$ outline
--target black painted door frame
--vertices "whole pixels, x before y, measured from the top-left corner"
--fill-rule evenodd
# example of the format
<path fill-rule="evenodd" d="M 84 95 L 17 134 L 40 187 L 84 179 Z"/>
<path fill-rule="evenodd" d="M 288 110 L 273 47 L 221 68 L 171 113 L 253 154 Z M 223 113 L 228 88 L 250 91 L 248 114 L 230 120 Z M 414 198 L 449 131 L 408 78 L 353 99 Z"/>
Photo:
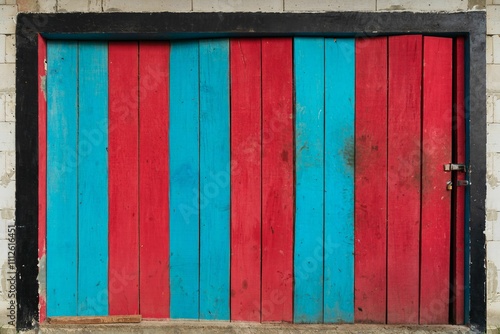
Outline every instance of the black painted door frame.
<path fill-rule="evenodd" d="M 371 37 L 379 35 L 410 34 L 414 33 L 451 36 L 462 35 L 466 37 L 466 114 L 469 118 L 467 136 L 469 175 L 470 186 L 468 190 L 466 211 L 468 215 L 470 243 L 467 249 L 470 261 L 467 267 L 469 280 L 467 288 L 470 298 L 466 301 L 468 321 L 473 331 L 482 332 L 486 330 L 486 284 L 485 217 L 486 179 L 486 62 L 485 57 L 486 15 L 484 11 L 453 13 L 420 13 L 398 12 L 365 13 L 355 12 L 302 13 L 93 13 L 19 14 L 17 18 L 16 39 L 17 52 L 16 67 L 16 204 L 17 328 L 21 330 L 34 328 L 38 322 L 38 194 L 36 190 L 38 183 L 38 72 L 37 67 L 38 35 L 51 39 L 86 39 L 131 40 L 194 38 L 230 36 L 254 37 L 259 36 L 289 36 L 306 35 Z"/>

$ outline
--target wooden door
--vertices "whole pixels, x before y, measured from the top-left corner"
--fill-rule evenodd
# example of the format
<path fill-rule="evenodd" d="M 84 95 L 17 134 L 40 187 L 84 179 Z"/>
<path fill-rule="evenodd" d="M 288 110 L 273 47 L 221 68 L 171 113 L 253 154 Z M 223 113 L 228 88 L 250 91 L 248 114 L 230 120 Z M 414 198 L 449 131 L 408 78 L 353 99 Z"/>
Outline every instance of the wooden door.
<path fill-rule="evenodd" d="M 47 41 L 47 99 L 46 138 L 42 138 L 40 149 L 47 152 L 47 161 L 41 161 L 40 175 L 46 180 L 46 229 L 40 233 L 47 241 L 47 295 L 41 294 L 41 304 L 47 303 L 47 316 L 140 314 L 151 319 L 197 319 L 272 322 L 321 323 L 464 323 L 464 172 L 445 172 L 444 165 L 465 163 L 464 72 L 464 39 L 414 35 L 366 38 L 294 37 L 184 40 L 153 42 L 97 42 Z"/>

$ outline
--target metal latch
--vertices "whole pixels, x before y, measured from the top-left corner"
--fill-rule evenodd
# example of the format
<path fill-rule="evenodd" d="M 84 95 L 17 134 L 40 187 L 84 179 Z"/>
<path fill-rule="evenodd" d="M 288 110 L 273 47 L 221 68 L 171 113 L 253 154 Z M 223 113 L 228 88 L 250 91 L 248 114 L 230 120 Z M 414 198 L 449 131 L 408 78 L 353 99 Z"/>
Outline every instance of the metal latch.
<path fill-rule="evenodd" d="M 464 164 L 455 164 L 451 163 L 449 164 L 445 164 L 444 167 L 444 171 L 448 172 L 455 171 L 466 172 L 466 165 Z"/>
<path fill-rule="evenodd" d="M 468 180 L 457 180 L 456 182 L 456 186 L 469 186 L 470 184 Z M 446 186 L 447 190 L 449 191 L 453 190 L 453 182 L 450 180 L 448 180 Z"/>

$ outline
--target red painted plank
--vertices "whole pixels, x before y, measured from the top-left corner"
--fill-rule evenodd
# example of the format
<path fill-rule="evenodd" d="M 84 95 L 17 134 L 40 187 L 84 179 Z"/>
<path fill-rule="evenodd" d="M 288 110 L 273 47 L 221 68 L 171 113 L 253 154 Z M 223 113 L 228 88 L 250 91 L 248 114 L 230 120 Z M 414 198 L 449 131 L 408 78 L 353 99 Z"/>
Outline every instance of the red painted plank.
<path fill-rule="evenodd" d="M 454 234 L 455 238 L 452 242 L 454 243 L 454 264 L 454 286 L 453 307 L 452 311 L 453 317 L 452 321 L 456 324 L 464 324 L 464 269 L 465 225 L 465 187 L 455 187 L 453 202 L 455 205 L 454 220 L 455 224 L 454 229 Z M 464 69 L 465 45 L 465 41 L 464 37 L 459 37 L 455 39 L 454 50 L 454 102 L 454 128 L 456 132 L 454 136 L 455 158 L 455 163 L 464 163 L 466 158 L 465 149 L 465 100 L 465 74 Z M 456 180 L 465 180 L 465 173 L 457 173 Z"/>
<path fill-rule="evenodd" d="M 231 89 L 231 166 L 232 170 L 231 179 L 231 320 L 260 321 L 261 285 L 261 39 L 232 39 L 230 43 Z"/>
<path fill-rule="evenodd" d="M 46 41 L 39 33 L 38 38 L 38 143 L 39 147 L 38 152 L 38 164 L 39 162 L 38 177 L 39 182 L 38 189 L 39 202 L 38 213 L 38 257 L 40 269 L 46 265 L 46 226 L 47 192 L 47 107 L 45 87 L 46 79 Z M 42 323 L 46 320 L 46 286 L 41 286 L 39 297 L 39 322 Z"/>
<path fill-rule="evenodd" d="M 387 323 L 417 323 L 419 318 L 419 258 L 421 158 L 421 92 L 422 58 L 422 36 L 399 36 L 389 37 L 389 87 L 388 110 L 388 232 L 387 311 Z"/>
<path fill-rule="evenodd" d="M 109 177 L 108 183 L 109 205 L 109 315 L 124 315 L 139 314 L 139 177 L 138 152 L 139 148 L 138 127 L 138 42 L 110 42 L 108 47 L 109 81 L 108 169 Z"/>
<path fill-rule="evenodd" d="M 421 262 L 420 285 L 420 324 L 447 324 L 449 315 L 450 277 L 451 191 L 447 191 L 446 184 L 452 175 L 443 171 L 443 164 L 451 162 L 452 144 L 452 38 L 433 37 L 428 36 L 424 38 L 423 55 L 423 81 L 422 136 L 422 198 L 421 221 Z"/>
<path fill-rule="evenodd" d="M 387 37 L 360 39 L 356 40 L 356 108 L 355 207 L 355 322 L 386 323 L 386 264 L 387 174 Z"/>
<path fill-rule="evenodd" d="M 140 42 L 139 49 L 139 134 L 140 139 L 139 150 L 139 159 L 140 237 L 140 314 L 146 318 L 169 318 L 169 313 L 169 181 L 168 156 L 169 152 L 168 138 L 169 100 L 169 57 L 170 45 L 166 42 Z"/>
<path fill-rule="evenodd" d="M 293 148 L 292 89 L 292 38 L 264 38 L 262 42 L 262 112 L 263 116 L 262 133 L 263 138 L 262 149 L 262 292 L 261 309 L 263 322 L 276 321 L 292 322 L 293 277 L 293 216 L 294 210 L 293 187 L 294 183 L 293 176 Z"/>

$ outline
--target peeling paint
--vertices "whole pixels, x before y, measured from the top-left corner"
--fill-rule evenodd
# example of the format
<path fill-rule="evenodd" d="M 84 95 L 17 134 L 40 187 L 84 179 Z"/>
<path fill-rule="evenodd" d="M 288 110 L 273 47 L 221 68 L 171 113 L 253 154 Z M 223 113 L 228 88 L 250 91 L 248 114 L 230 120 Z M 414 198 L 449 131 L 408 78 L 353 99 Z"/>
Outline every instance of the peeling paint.
<path fill-rule="evenodd" d="M 8 263 L 8 260 L 5 260 L 2 265 L 1 270 L 1 278 L 0 282 L 1 288 L 3 292 L 7 292 L 9 290 L 7 286 L 8 282 L 7 283 L 7 279 L 9 276 L 8 272 L 12 272 Z M 8 299 L 8 293 L 0 293 L 0 300 L 5 301 L 9 300 Z"/>
<path fill-rule="evenodd" d="M 496 221 L 498 218 L 498 212 L 495 210 L 489 210 L 488 209 L 487 214 L 486 220 L 489 221 Z"/>
<path fill-rule="evenodd" d="M 471 10 L 476 10 L 485 9 L 486 7 L 486 1 L 484 0 L 468 0 L 468 9 Z"/>
<path fill-rule="evenodd" d="M 46 98 L 46 75 L 42 75 L 41 77 L 40 75 L 40 86 L 41 84 L 40 90 L 41 90 L 43 94 L 44 100 L 48 100 Z"/>
<path fill-rule="evenodd" d="M 14 219 L 14 215 L 15 211 L 12 209 L 2 209 L 0 215 L 2 219 L 7 220 L 12 220 Z"/>
<path fill-rule="evenodd" d="M 15 174 L 15 172 L 11 171 L 6 173 L 0 177 L 0 185 L 4 187 L 7 187 L 10 183 L 11 182 L 13 177 Z"/>
<path fill-rule="evenodd" d="M 487 265 L 487 299 L 491 301 L 494 301 L 500 297 L 497 295 L 498 281 L 498 271 L 496 266 L 494 262 L 488 260 Z"/>
<path fill-rule="evenodd" d="M 495 188 L 499 185 L 499 181 L 497 177 L 495 175 L 491 174 L 490 174 L 488 175 L 487 176 L 487 181 L 489 185 L 493 188 Z"/>
<path fill-rule="evenodd" d="M 389 10 L 405 10 L 405 8 L 401 5 L 391 5 L 389 8 Z"/>
<path fill-rule="evenodd" d="M 39 271 L 38 269 L 38 274 L 37 279 L 39 283 L 39 295 L 44 299 L 46 299 L 46 255 L 44 254 L 39 260 L 38 265 Z"/>

